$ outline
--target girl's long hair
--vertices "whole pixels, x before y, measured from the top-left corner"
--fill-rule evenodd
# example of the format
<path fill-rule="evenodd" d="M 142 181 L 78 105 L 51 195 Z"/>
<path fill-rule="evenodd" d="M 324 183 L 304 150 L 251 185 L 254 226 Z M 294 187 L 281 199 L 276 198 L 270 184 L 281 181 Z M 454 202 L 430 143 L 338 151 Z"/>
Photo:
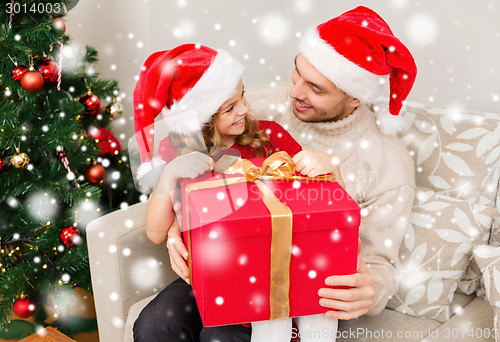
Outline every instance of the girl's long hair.
<path fill-rule="evenodd" d="M 260 128 L 256 120 L 248 113 L 245 117 L 245 128 L 242 134 L 236 138 L 235 142 L 241 145 L 248 146 L 254 150 L 255 150 L 257 158 L 263 157 L 267 157 L 272 150 L 272 145 L 269 139 Z M 206 127 L 204 127 L 202 131 L 206 146 L 209 151 L 211 148 L 222 146 L 222 139 L 221 134 L 217 131 L 215 123 L 217 118 L 220 114 L 216 113 Z"/>
<path fill-rule="evenodd" d="M 248 146 L 255 151 L 255 158 L 267 157 L 272 151 L 272 143 L 265 133 L 260 128 L 256 120 L 248 113 L 245 117 L 245 128 L 243 133 L 237 137 L 235 142 L 244 146 Z M 222 147 L 222 137 L 216 128 L 215 121 L 220 113 L 216 113 L 212 117 L 210 121 L 206 126 L 202 128 L 202 133 L 206 150 L 210 152 L 215 152 L 218 147 Z M 179 155 L 201 150 L 202 144 L 196 136 L 186 136 L 171 134 L 169 137 L 171 144 L 177 147 Z"/>

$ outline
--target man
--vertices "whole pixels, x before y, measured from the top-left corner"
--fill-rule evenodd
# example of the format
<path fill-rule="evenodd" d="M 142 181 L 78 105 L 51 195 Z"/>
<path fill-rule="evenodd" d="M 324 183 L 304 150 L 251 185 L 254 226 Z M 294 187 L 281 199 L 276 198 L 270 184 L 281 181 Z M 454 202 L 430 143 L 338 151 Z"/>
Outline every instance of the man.
<path fill-rule="evenodd" d="M 332 276 L 325 279 L 325 287 L 318 290 L 319 304 L 329 309 L 326 316 L 341 319 L 351 319 L 366 314 L 377 314 L 384 308 L 390 296 L 396 292 L 398 284 L 397 272 L 399 248 L 403 238 L 414 196 L 414 165 L 409 153 L 396 138 L 381 133 L 377 125 L 375 115 L 367 107 L 382 93 L 386 76 L 390 76 L 391 95 L 388 108 L 393 117 L 398 114 L 413 84 L 416 74 L 416 67 L 410 52 L 392 33 L 389 27 L 378 14 L 365 7 L 359 7 L 322 24 L 302 37 L 299 47 L 300 53 L 295 59 L 295 69 L 292 76 L 293 86 L 289 91 L 289 98 L 284 111 L 271 113 L 272 118 L 288 130 L 304 149 L 294 157 L 299 173 L 312 176 L 339 169 L 344 178 L 346 191 L 355 199 L 362 209 L 362 218 L 360 230 L 361 247 L 357 273 L 352 275 Z M 175 223 L 169 231 L 168 245 L 173 270 L 188 282 L 187 251 L 181 239 L 179 227 Z M 267 89 L 260 94 L 248 94 L 247 99 L 255 115 L 260 119 L 270 119 L 269 103 L 264 100 L 274 96 Z M 381 128 L 389 129 L 391 120 L 382 119 L 384 110 L 379 110 Z M 322 168 L 310 169 L 311 159 L 321 162 Z M 276 99 L 286 99 L 286 94 L 278 94 L 280 89 L 276 87 Z M 330 286 L 347 286 L 347 289 L 334 289 Z"/>
<path fill-rule="evenodd" d="M 344 179 L 347 192 L 355 199 L 362 209 L 360 236 L 362 243 L 361 257 L 358 264 L 358 273 L 352 275 L 327 277 L 325 285 L 350 286 L 346 290 L 326 288 L 319 289 L 320 305 L 335 310 L 328 311 L 327 316 L 343 319 L 350 319 L 366 314 L 377 314 L 385 307 L 390 296 L 396 293 L 398 282 L 397 273 L 399 249 L 406 229 L 414 195 L 414 167 L 412 159 L 405 147 L 394 137 L 382 134 L 377 127 L 375 115 L 368 108 L 382 93 L 386 75 L 390 75 L 390 90 L 389 113 L 379 110 L 379 124 L 384 131 L 393 133 L 400 121 L 396 117 L 413 84 L 416 74 L 416 67 L 410 52 L 392 33 L 389 27 L 378 14 L 365 7 L 359 7 L 318 26 L 304 35 L 299 44 L 300 53 L 295 59 L 295 69 L 292 76 L 293 86 L 289 91 L 289 97 L 284 111 L 271 113 L 273 119 L 285 127 L 302 146 L 304 150 L 294 157 L 299 172 L 311 176 L 334 171 L 337 164 Z M 263 93 L 247 94 L 247 100 L 252 110 L 257 116 L 269 114 L 269 104 L 262 100 L 271 97 L 280 98 L 278 86 L 273 96 L 267 88 Z M 325 168 L 320 170 L 310 169 L 308 160 L 321 160 Z"/>

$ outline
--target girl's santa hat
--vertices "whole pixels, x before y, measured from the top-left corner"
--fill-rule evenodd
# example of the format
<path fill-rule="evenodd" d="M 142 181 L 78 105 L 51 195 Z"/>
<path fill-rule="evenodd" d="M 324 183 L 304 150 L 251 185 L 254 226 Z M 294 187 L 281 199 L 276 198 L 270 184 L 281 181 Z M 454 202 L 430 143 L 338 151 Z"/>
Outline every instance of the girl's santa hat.
<path fill-rule="evenodd" d="M 141 180 L 143 176 L 164 163 L 161 159 L 153 156 L 154 148 L 154 125 L 155 119 L 161 112 L 163 128 L 162 133 L 192 134 L 201 130 L 210 120 L 224 102 L 235 94 L 237 86 L 243 73 L 243 66 L 229 54 L 222 50 L 215 50 L 199 44 L 183 44 L 171 50 L 155 52 L 148 58 L 142 68 L 133 95 L 135 130 L 135 138 L 140 153 L 141 163 L 137 172 L 137 179 Z"/>
<path fill-rule="evenodd" d="M 377 111 L 381 131 L 387 134 L 394 134 L 403 127 L 401 118 L 396 119 L 414 83 L 417 71 L 413 57 L 406 47 L 399 39 L 395 37 L 388 25 L 376 12 L 363 6 L 359 6 L 308 31 L 301 39 L 299 43 L 299 49 L 302 55 L 321 73 L 334 83 L 337 87 L 366 104 L 374 103 L 377 98 L 382 95 L 386 81 L 386 76 L 389 75 L 390 88 L 389 111 L 385 110 Z"/>

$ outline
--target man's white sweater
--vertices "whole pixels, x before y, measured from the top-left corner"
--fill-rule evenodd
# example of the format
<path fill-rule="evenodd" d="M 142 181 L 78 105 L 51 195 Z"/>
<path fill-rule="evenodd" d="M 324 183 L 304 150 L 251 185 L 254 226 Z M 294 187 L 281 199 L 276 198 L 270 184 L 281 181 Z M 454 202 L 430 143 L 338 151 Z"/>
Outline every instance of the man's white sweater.
<path fill-rule="evenodd" d="M 253 114 L 257 119 L 273 120 L 279 123 L 306 149 L 325 152 L 338 159 L 346 187 L 346 191 L 357 201 L 361 208 L 361 218 L 360 236 L 362 243 L 362 258 L 368 266 L 374 281 L 375 296 L 373 304 L 368 314 L 377 314 L 385 307 L 390 296 L 394 295 L 398 288 L 399 249 L 404 236 L 415 194 L 415 178 L 413 161 L 407 150 L 397 138 L 384 135 L 379 131 L 374 113 L 364 106 L 359 107 L 345 119 L 336 122 L 322 123 L 308 123 L 298 120 L 290 109 L 293 104 L 287 96 L 289 85 L 283 84 L 273 88 L 259 89 L 247 92 L 247 99 Z"/>

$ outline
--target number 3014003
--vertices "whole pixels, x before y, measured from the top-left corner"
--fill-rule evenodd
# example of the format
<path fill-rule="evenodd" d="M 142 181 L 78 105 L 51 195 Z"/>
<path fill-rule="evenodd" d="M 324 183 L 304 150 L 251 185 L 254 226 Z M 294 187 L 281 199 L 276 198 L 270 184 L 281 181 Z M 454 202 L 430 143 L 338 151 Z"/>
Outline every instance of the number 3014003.
<path fill-rule="evenodd" d="M 34 13 L 43 14 L 47 13 L 56 14 L 63 14 L 63 9 L 60 3 L 51 4 L 53 3 L 37 3 L 29 4 L 25 3 L 21 4 L 16 2 L 10 2 L 6 4 L 6 13 L 11 14 L 11 13 L 15 14 L 22 13 L 26 14 L 31 13 L 36 14 Z"/>

